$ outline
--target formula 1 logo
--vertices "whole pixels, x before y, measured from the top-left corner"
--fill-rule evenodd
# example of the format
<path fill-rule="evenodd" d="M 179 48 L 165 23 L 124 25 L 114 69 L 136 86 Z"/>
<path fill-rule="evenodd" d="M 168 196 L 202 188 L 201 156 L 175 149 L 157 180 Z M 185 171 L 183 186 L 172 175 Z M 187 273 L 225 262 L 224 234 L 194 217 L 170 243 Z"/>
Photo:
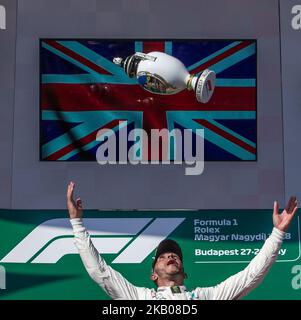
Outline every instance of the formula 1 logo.
<path fill-rule="evenodd" d="M 6 28 L 6 10 L 4 6 L 2 5 L 0 5 L 0 30 L 5 30 Z"/>
<path fill-rule="evenodd" d="M 179 226 L 186 218 L 85 218 L 84 223 L 92 239 L 94 245 L 101 255 L 106 253 L 115 254 L 119 253 L 112 263 L 141 263 L 158 245 L 163 240 Z M 30 233 L 0 261 L 0 263 L 48 263 L 52 264 L 57 263 L 64 256 L 68 254 L 79 254 L 74 244 L 73 232 L 68 219 L 59 218 L 46 221 L 37 227 Z"/>

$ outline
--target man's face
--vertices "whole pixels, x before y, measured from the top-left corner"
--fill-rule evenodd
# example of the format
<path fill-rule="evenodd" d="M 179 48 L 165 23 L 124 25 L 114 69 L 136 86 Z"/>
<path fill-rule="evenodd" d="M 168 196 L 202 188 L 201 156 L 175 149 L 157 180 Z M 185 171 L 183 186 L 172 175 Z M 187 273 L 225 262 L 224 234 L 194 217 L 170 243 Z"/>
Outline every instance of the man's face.
<path fill-rule="evenodd" d="M 154 267 L 154 273 L 159 274 L 157 275 L 161 277 L 165 275 L 171 275 L 184 274 L 182 261 L 181 261 L 180 257 L 176 254 L 171 252 L 166 252 L 168 253 L 164 253 L 159 256 Z"/>

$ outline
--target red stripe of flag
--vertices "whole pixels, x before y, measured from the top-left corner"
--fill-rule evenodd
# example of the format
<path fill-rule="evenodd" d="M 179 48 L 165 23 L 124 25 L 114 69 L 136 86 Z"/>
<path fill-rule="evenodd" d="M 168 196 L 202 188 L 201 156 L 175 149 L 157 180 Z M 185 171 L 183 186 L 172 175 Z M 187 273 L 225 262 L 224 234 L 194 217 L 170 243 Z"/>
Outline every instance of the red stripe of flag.
<path fill-rule="evenodd" d="M 87 144 L 91 142 L 96 140 L 96 136 L 97 132 L 101 129 L 111 129 L 117 126 L 120 122 L 125 121 L 123 120 L 114 120 L 110 122 L 105 126 L 94 131 L 88 135 L 76 141 L 77 145 L 79 143 L 82 147 Z M 70 143 L 70 144 L 61 149 L 44 159 L 45 160 L 57 160 L 75 149 L 76 149 L 74 143 Z"/>
<path fill-rule="evenodd" d="M 256 107 L 256 88 L 252 87 L 216 87 L 212 99 L 206 104 L 197 102 L 194 92 L 186 90 L 171 96 L 157 95 L 149 93 L 137 85 L 94 85 L 92 86 L 84 84 L 43 84 L 41 87 L 41 110 L 48 110 L 75 111 L 140 111 L 159 108 L 168 111 L 255 111 Z M 107 90 L 102 89 L 106 86 Z"/>
<path fill-rule="evenodd" d="M 51 40 L 44 41 L 44 42 L 56 49 L 67 55 L 72 58 L 76 60 L 93 70 L 101 74 L 104 74 L 111 75 L 111 73 L 97 65 L 71 50 L 67 48 L 55 41 Z"/>
<path fill-rule="evenodd" d="M 223 137 L 237 145 L 250 152 L 251 153 L 256 154 L 256 150 L 255 148 L 240 140 L 234 136 L 223 130 L 217 127 L 206 120 L 199 119 L 195 119 L 193 120 L 200 124 L 204 127 L 210 130 Z"/>
<path fill-rule="evenodd" d="M 154 51 L 164 52 L 165 50 L 165 42 L 163 41 L 144 41 L 143 44 L 143 51 L 144 53 L 148 53 Z"/>

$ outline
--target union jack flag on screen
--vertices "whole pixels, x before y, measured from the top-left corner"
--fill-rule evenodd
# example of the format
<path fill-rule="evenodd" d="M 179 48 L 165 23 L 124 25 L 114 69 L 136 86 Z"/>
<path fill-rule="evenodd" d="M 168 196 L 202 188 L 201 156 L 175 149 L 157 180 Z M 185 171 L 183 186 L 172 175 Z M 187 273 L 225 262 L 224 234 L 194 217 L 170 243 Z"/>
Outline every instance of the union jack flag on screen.
<path fill-rule="evenodd" d="M 147 133 L 152 129 L 189 129 L 193 131 L 204 128 L 204 161 L 256 160 L 257 150 L 256 89 L 256 40 L 174 40 L 170 41 L 156 40 L 66 40 L 42 39 L 40 45 L 40 160 L 96 161 L 96 151 L 102 142 L 96 140 L 96 134 L 101 129 L 121 130 L 123 123 L 128 129 L 143 128 Z M 140 87 L 136 78 L 129 78 L 121 67 L 113 63 L 113 58 L 118 57 L 124 58 L 137 52 L 148 53 L 152 51 L 161 51 L 178 58 L 186 67 L 190 74 L 198 74 L 207 68 L 216 72 L 216 87 L 210 102 L 203 104 L 198 102 L 193 91 L 185 90 L 174 95 L 163 95 L 153 94 Z"/>

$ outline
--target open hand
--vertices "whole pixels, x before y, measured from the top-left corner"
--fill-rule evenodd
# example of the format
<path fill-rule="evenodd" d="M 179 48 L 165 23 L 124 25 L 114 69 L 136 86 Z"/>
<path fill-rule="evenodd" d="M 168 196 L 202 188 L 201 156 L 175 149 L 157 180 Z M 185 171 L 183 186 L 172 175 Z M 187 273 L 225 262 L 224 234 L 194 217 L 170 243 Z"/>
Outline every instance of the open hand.
<path fill-rule="evenodd" d="M 83 214 L 83 211 L 82 202 L 80 198 L 77 198 L 76 201 L 74 201 L 73 194 L 75 184 L 74 182 L 70 182 L 68 185 L 67 192 L 67 207 L 69 211 L 70 220 L 71 219 L 78 218 L 82 218 Z"/>
<path fill-rule="evenodd" d="M 297 201 L 296 197 L 292 196 L 289 200 L 286 207 L 280 215 L 279 212 L 279 205 L 277 201 L 274 202 L 273 221 L 274 226 L 278 229 L 282 231 L 286 232 L 293 218 L 297 211 Z"/>

